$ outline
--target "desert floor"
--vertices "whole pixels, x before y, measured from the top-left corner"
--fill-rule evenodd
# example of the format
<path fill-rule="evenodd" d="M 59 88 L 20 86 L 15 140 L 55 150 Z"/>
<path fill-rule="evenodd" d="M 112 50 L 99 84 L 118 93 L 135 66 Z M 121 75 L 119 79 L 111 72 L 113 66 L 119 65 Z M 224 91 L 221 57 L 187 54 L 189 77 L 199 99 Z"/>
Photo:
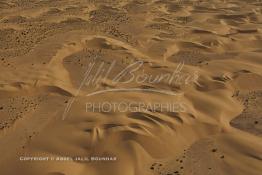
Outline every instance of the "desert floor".
<path fill-rule="evenodd" d="M 262 12 L 262 0 L 0 0 L 0 175 L 177 175 L 260 175 L 262 171 Z M 87 108 L 87 103 L 124 102 L 156 103 L 175 102 L 183 105 L 184 110 L 170 111 L 156 111 L 145 109 L 141 111 L 93 111 Z M 156 77 L 165 74 L 169 75 L 174 73 L 183 80 L 172 83 L 165 81 L 154 82 L 146 81 L 127 81 L 140 75 Z M 111 157 L 117 160 L 81 160 L 92 157 Z M 25 160 L 26 157 L 32 158 L 47 157 L 49 160 Z M 119 73 L 129 67 L 126 71 L 117 81 L 113 81 Z M 189 77 L 191 81 L 184 81 L 183 76 Z M 108 71 L 108 76 L 98 77 Z M 135 67 L 135 63 L 142 63 L 140 67 Z M 118 89 L 130 89 L 126 91 Z"/>

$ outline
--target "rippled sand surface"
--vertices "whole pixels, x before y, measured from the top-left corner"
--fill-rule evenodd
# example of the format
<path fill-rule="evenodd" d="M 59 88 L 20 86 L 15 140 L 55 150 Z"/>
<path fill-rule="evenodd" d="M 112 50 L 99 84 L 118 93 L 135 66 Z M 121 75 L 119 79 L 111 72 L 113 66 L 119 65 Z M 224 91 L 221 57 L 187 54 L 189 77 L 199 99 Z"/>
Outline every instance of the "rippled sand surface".
<path fill-rule="evenodd" d="M 257 0 L 0 0 L 0 7 L 0 175 L 182 175 L 260 175 L 262 171 L 262 105 L 262 0 Z M 175 102 L 182 104 L 183 110 L 167 111 L 140 110 L 114 111 L 88 110 L 87 104 L 109 102 L 126 102 L 157 103 Z M 171 74 L 179 69 L 179 76 L 189 76 L 191 81 L 186 81 L 171 83 L 167 81 L 150 82 L 146 75 L 154 77 L 161 75 Z M 114 83 L 117 75 L 129 67 L 121 79 L 125 81 Z M 100 79 L 95 74 L 107 71 L 110 73 Z M 143 80 L 128 81 L 143 74 Z M 117 160 L 97 160 L 107 157 Z M 33 157 L 44 160 L 29 160 Z M 82 160 L 91 157 L 95 160 Z M 141 62 L 139 69 L 135 64 Z"/>

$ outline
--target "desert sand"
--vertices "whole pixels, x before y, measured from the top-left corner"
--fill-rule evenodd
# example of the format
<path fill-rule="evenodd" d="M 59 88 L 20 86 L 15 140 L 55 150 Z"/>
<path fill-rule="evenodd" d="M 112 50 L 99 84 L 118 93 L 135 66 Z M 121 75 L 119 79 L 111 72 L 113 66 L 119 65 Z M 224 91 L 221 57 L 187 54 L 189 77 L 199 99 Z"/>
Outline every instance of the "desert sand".
<path fill-rule="evenodd" d="M 262 16 L 262 0 L 257 0 L 0 0 L 0 7 L 0 175 L 177 175 L 261 175 L 262 169 Z M 145 109 L 141 111 L 112 111 L 90 110 L 86 104 L 106 102 L 107 102 L 169 103 L 174 102 L 182 104 L 183 110 L 171 111 L 157 111 Z M 151 82 L 147 79 L 143 81 L 130 81 L 132 76 L 149 75 L 156 77 L 161 74 L 170 74 L 179 69 L 179 77 L 186 75 L 192 78 L 187 82 L 182 78 L 181 82 L 170 83 L 166 81 Z M 123 70 L 129 68 L 122 77 L 115 77 Z M 141 63 L 141 67 L 133 71 L 134 63 Z M 108 76 L 101 76 L 108 70 Z"/>

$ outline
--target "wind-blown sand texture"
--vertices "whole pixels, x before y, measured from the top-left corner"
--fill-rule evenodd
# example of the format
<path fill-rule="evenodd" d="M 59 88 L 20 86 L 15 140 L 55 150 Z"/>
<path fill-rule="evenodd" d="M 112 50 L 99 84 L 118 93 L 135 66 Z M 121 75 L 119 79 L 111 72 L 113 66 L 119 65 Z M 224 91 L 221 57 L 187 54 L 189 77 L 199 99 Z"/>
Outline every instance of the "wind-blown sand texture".
<path fill-rule="evenodd" d="M 257 0 L 0 0 L 0 7 L 0 175 L 172 175 L 261 175 L 262 169 L 262 38 L 262 0 Z M 177 93 L 183 93 L 180 100 L 185 103 L 188 110 L 181 112 L 158 112 L 154 111 L 134 112 L 100 112 L 86 111 L 86 103 L 91 101 L 134 100 L 144 102 L 159 101 L 163 102 L 175 100 L 175 96 L 150 92 L 110 92 L 89 96 L 85 94 L 108 88 L 124 88 L 119 84 L 112 84 L 111 79 L 114 75 L 135 61 L 143 61 L 145 70 L 153 75 L 173 72 L 180 63 L 184 61 L 183 71 L 190 73 L 197 72 L 199 76 L 197 81 L 186 85 L 171 85 L 163 82 L 155 84 L 144 83 L 138 84 L 129 82 L 125 87 L 162 89 Z M 107 79 L 93 87 L 82 85 L 89 62 L 96 62 L 95 68 L 102 64 L 109 66 L 114 60 L 116 65 Z M 81 161 L 21 161 L 18 157 L 25 156 L 72 156 L 101 156 L 110 155 L 118 157 L 116 161 L 85 162 Z"/>

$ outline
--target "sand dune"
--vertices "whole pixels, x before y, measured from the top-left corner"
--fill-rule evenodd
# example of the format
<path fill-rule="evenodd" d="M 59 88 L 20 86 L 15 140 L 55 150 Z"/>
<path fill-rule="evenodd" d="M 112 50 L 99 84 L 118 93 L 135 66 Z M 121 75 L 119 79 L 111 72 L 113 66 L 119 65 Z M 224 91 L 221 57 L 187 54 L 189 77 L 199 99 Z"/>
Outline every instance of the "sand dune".
<path fill-rule="evenodd" d="M 261 1 L 256 0 L 94 0 L 1 0 L 0 7 L 0 174 L 7 175 L 125 175 L 259 175 L 262 171 L 262 125 L 261 110 L 262 98 L 261 94 L 262 86 L 262 28 Z M 90 104 L 100 104 L 105 103 L 132 103 L 128 110 L 101 110 L 100 106 L 90 109 Z M 142 104 L 176 104 L 176 111 L 148 109 L 146 105 L 139 111 L 129 110 Z"/>

